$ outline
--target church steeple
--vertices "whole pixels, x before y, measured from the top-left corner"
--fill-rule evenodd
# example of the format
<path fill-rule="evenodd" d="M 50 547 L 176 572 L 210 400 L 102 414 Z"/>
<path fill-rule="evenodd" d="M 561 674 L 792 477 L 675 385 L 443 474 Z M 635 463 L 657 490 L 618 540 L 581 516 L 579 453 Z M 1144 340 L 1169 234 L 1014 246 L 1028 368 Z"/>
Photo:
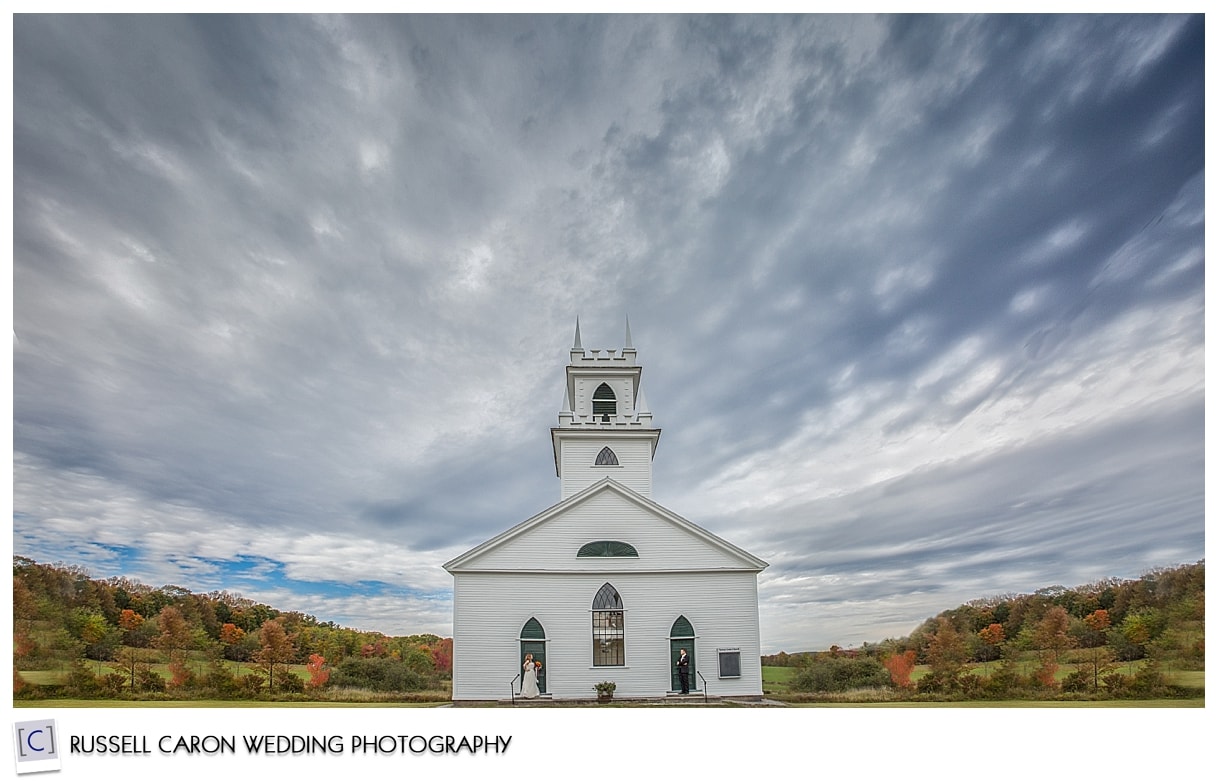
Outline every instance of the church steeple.
<path fill-rule="evenodd" d="M 640 371 L 627 317 L 624 348 L 616 349 L 585 349 L 582 344 L 580 325 L 577 317 L 575 337 L 565 375 L 564 400 L 557 427 L 551 429 L 556 470 L 562 485 L 562 499 L 607 476 L 649 497 L 651 488 L 651 462 L 661 431 L 653 426 L 651 414 L 642 399 Z"/>

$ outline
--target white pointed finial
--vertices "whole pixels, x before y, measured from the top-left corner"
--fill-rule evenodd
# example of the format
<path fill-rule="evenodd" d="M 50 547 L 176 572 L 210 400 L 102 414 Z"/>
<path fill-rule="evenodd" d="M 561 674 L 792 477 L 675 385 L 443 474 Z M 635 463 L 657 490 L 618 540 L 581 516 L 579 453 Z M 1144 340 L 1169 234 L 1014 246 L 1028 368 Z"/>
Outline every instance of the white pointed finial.
<path fill-rule="evenodd" d="M 633 348 L 632 339 L 630 328 L 629 318 L 627 314 L 626 318 L 625 329 L 626 327 L 625 342 L 625 348 Z"/>
<path fill-rule="evenodd" d="M 575 336 L 573 348 L 575 350 L 582 350 L 579 319 L 577 315 L 575 332 Z"/>

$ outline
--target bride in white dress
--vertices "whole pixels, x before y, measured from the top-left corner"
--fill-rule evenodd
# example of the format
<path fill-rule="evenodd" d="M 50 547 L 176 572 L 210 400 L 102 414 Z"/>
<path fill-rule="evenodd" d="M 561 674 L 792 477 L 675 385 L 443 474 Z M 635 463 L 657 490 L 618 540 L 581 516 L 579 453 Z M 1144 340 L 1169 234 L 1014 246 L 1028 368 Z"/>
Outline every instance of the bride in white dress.
<path fill-rule="evenodd" d="M 533 659 L 533 655 L 530 653 L 525 656 L 523 667 L 523 675 L 520 695 L 525 698 L 536 698 L 539 694 L 536 665 Z"/>

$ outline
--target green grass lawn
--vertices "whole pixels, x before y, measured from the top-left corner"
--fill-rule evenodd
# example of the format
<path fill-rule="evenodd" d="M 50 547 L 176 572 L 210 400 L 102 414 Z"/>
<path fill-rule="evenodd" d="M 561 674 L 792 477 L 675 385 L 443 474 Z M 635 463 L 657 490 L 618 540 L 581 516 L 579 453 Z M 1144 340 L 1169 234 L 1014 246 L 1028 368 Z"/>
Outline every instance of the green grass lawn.
<path fill-rule="evenodd" d="M 791 683 L 799 669 L 794 667 L 762 666 L 763 689 L 776 693 L 788 692 Z M 1187 671 L 1164 669 L 1164 673 L 1169 683 L 1185 687 L 1203 688 L 1205 684 L 1205 671 Z M 968 669 L 971 673 L 981 676 L 990 676 L 997 668 L 997 663 L 992 662 L 987 664 L 974 664 Z M 1145 664 L 1144 660 L 1128 663 L 1121 663 L 1114 669 L 1129 676 L 1138 670 Z M 929 672 L 929 666 L 917 665 L 911 675 L 911 679 L 916 682 Z M 1056 678 L 1060 680 L 1076 669 L 1074 664 L 1062 664 L 1057 671 Z M 1025 675 L 1032 673 L 1036 667 L 1035 663 L 1027 662 Z"/>
<path fill-rule="evenodd" d="M 774 692 L 787 692 L 791 681 L 794 677 L 797 669 L 793 667 L 762 666 L 762 681 L 764 690 Z"/>
<path fill-rule="evenodd" d="M 1165 671 L 1165 675 L 1169 683 L 1180 686 L 1189 687 L 1199 689 L 1204 689 L 1205 685 L 1205 675 L 1204 671 L 1169 671 Z"/>
<path fill-rule="evenodd" d="M 350 702 L 328 701 L 289 702 L 228 700 L 141 701 L 106 699 L 50 699 L 46 700 L 13 700 L 14 708 L 46 708 L 50 706 L 57 708 L 433 708 L 448 704 L 448 701 L 419 703 L 382 702 Z"/>
<path fill-rule="evenodd" d="M 449 702 L 437 693 L 437 700 L 418 703 L 345 701 L 330 700 L 305 702 L 188 700 L 184 701 L 147 701 L 66 699 L 14 701 L 16 708 L 50 704 L 64 707 L 181 708 L 426 708 Z M 1039 706 L 1073 708 L 1103 707 L 1116 708 L 1177 707 L 1191 708 L 1204 706 L 1204 697 L 1185 699 L 1077 701 L 964 701 L 945 703 L 913 703 L 901 701 L 813 703 L 790 704 L 794 706 L 821 708 L 854 707 L 924 708 L 931 707 L 977 708 L 990 707 L 1022 708 Z M 762 681 L 765 694 L 779 698 L 792 692 L 790 685 L 799 669 L 792 667 L 762 666 Z M 1182 671 L 1166 670 L 1165 675 L 1170 683 L 1203 691 L 1205 682 L 1204 671 Z M 67 674 L 63 671 L 21 671 L 22 678 L 32 684 L 53 684 L 61 682 Z M 250 664 L 231 663 L 238 676 L 256 671 Z M 995 664 L 991 662 L 988 666 L 976 665 L 971 669 L 980 676 L 994 671 Z M 917 666 L 912 677 L 915 681 L 928 672 L 928 666 Z M 290 667 L 303 678 L 308 678 L 303 665 Z M 154 669 L 168 678 L 168 668 L 163 665 L 153 665 Z M 106 673 L 113 669 L 103 662 L 94 672 Z M 1064 664 L 1058 673 L 1060 678 L 1075 668 Z M 1128 674 L 1131 669 L 1130 664 L 1121 664 L 1119 671 Z M 1131 664 L 1135 672 L 1142 662 Z"/>
<path fill-rule="evenodd" d="M 1205 703 L 1203 698 L 1185 699 L 1121 700 L 1086 701 L 1022 701 L 1018 700 L 996 701 L 924 702 L 814 703 L 791 703 L 789 707 L 804 708 L 1061 708 L 1204 708 Z"/>
<path fill-rule="evenodd" d="M 67 676 L 67 669 L 65 667 L 55 670 L 20 671 L 19 674 L 28 684 L 49 685 L 63 683 Z M 114 662 L 88 661 L 89 670 L 96 675 L 102 675 L 119 670 Z M 227 662 L 229 669 L 237 677 L 258 672 L 252 663 Z M 168 681 L 172 675 L 166 663 L 152 663 L 148 667 Z M 304 664 L 294 664 L 287 666 L 290 671 L 306 681 L 311 677 Z M 206 663 L 191 661 L 190 666 L 198 676 L 206 673 Z"/>
<path fill-rule="evenodd" d="M 1189 708 L 1204 707 L 1204 697 L 1183 699 L 1074 701 L 960 701 L 935 703 L 888 701 L 825 702 L 789 704 L 793 706 L 823 708 L 850 707 L 885 707 L 908 708 L 943 707 L 998 707 L 1019 708 L 1043 706 L 1074 708 L 1103 707 L 1128 708 L 1162 707 L 1167 708 Z M 779 698 L 794 693 L 790 686 L 798 671 L 795 667 L 762 666 L 763 691 L 768 695 Z M 1163 673 L 1170 684 L 1192 688 L 1204 692 L 1205 680 L 1204 671 L 1184 671 L 1165 669 Z M 996 670 L 996 663 L 972 665 L 970 671 L 980 676 L 988 676 Z M 1122 663 L 1115 669 L 1127 675 L 1137 671 L 1146 661 L 1138 661 L 1131 663 Z M 915 682 L 930 671 L 928 666 L 917 666 L 910 677 Z M 1073 664 L 1061 665 L 1057 673 L 1059 680 L 1076 669 Z M 1028 662 L 1028 674 L 1036 668 L 1035 663 Z"/>

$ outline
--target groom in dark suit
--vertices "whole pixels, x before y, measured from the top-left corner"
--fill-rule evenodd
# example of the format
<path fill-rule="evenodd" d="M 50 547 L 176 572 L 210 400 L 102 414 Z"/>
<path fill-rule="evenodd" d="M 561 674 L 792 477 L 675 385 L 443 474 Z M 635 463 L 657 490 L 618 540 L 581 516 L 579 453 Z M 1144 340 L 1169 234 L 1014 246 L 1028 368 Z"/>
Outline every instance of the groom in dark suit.
<path fill-rule="evenodd" d="M 685 649 L 681 648 L 677 663 L 677 668 L 682 695 L 689 695 L 689 658 Z"/>

